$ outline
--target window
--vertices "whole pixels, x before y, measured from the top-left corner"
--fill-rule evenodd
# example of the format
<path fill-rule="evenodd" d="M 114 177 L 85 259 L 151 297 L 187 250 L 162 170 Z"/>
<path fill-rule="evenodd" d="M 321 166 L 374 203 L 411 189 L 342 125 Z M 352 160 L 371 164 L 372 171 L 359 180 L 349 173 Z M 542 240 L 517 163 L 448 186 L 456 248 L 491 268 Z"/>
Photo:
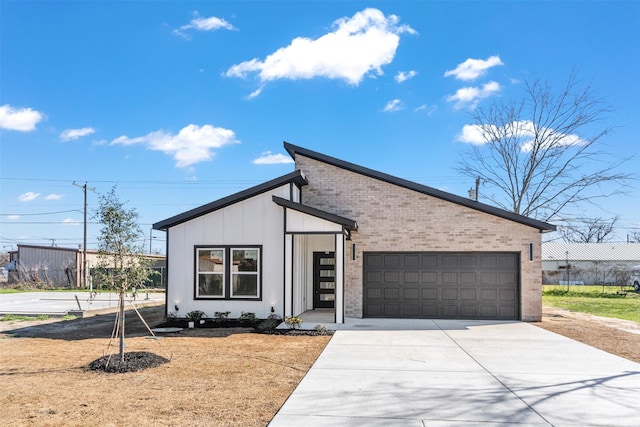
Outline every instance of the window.
<path fill-rule="evenodd" d="M 248 247 L 196 247 L 196 283 L 195 298 L 232 299 L 260 299 L 261 282 L 260 278 L 261 270 L 261 247 L 246 246 Z"/>
<path fill-rule="evenodd" d="M 232 282 L 231 297 L 258 297 L 258 281 L 259 277 L 258 268 L 258 259 L 259 249 L 231 249 L 233 264 L 233 268 L 231 274 Z"/>
<path fill-rule="evenodd" d="M 224 285 L 225 274 L 224 263 L 225 259 L 224 254 L 224 249 L 212 248 L 201 248 L 197 250 L 197 290 L 196 297 L 224 297 Z"/>

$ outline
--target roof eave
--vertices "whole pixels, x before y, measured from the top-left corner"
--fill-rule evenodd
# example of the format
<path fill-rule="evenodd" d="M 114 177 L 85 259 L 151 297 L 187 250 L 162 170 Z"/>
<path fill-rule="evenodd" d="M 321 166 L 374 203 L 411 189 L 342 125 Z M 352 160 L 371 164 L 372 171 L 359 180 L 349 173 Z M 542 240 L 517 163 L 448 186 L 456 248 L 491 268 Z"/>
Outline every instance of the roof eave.
<path fill-rule="evenodd" d="M 463 197 L 449 193 L 421 184 L 371 169 L 313 151 L 284 141 L 284 147 L 290 155 L 295 160 L 295 154 L 298 153 L 304 156 L 341 168 L 415 191 L 486 213 L 536 228 L 543 232 L 555 231 L 557 226 L 541 221 L 537 220 Z"/>
<path fill-rule="evenodd" d="M 332 222 L 342 225 L 349 231 L 357 231 L 358 227 L 357 222 L 348 218 L 305 205 L 273 195 L 272 198 L 275 203 L 286 208 L 288 208 Z"/>
<path fill-rule="evenodd" d="M 242 191 L 233 194 L 166 219 L 153 224 L 152 228 L 156 230 L 164 230 L 223 208 L 255 196 L 288 183 L 292 183 L 301 186 L 307 185 L 308 182 L 302 171 L 297 170 L 290 173 Z"/>

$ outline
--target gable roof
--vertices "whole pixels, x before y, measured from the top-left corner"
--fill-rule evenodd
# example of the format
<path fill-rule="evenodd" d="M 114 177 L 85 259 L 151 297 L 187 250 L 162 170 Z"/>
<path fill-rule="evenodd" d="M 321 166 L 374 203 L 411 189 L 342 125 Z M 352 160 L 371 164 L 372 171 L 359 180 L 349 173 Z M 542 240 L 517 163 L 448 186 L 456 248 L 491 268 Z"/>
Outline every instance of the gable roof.
<path fill-rule="evenodd" d="M 279 205 L 288 208 L 322 219 L 338 224 L 342 225 L 349 231 L 357 230 L 357 222 L 353 220 L 318 209 L 282 198 L 275 196 L 272 196 L 274 202 Z"/>
<path fill-rule="evenodd" d="M 541 254 L 543 261 L 582 261 L 627 261 L 640 262 L 640 243 L 542 243 Z"/>
<path fill-rule="evenodd" d="M 295 160 L 295 155 L 297 154 L 325 163 L 356 173 L 434 197 L 479 211 L 526 225 L 544 231 L 555 231 L 557 226 L 541 221 L 537 220 L 492 206 L 446 192 L 381 172 L 361 166 L 319 153 L 305 148 L 294 145 L 284 141 L 284 147 L 290 155 Z"/>
<path fill-rule="evenodd" d="M 165 230 L 171 227 L 196 218 L 252 197 L 281 186 L 288 183 L 292 183 L 300 186 L 307 185 L 308 183 L 302 171 L 295 171 L 288 174 L 223 198 L 188 211 L 156 223 L 152 227 L 157 230 Z"/>

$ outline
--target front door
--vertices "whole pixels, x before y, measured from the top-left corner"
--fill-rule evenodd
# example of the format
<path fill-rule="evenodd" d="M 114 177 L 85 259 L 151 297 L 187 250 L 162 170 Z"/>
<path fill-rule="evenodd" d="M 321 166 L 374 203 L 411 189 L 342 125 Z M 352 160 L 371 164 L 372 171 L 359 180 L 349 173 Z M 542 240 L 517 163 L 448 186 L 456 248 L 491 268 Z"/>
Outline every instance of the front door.
<path fill-rule="evenodd" d="M 335 274 L 335 252 L 313 252 L 314 266 L 313 272 L 314 282 L 314 308 L 335 308 L 335 289 L 336 285 Z"/>

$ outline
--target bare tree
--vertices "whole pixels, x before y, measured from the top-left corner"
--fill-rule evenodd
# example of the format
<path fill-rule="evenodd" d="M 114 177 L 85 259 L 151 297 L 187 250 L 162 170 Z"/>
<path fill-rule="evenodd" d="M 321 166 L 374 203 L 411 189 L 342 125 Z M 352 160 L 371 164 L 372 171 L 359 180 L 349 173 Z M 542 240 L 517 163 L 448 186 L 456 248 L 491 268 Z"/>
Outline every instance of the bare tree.
<path fill-rule="evenodd" d="M 563 240 L 568 243 L 603 243 L 610 240 L 613 235 L 616 223 L 619 218 L 617 216 L 611 219 L 595 218 L 586 218 L 575 220 L 570 224 L 561 228 L 560 231 Z"/>
<path fill-rule="evenodd" d="M 601 123 L 613 109 L 597 97 L 590 86 L 581 87 L 574 71 L 563 88 L 555 94 L 549 83 L 535 77 L 524 82 L 524 96 L 518 101 L 498 100 L 486 108 L 479 107 L 470 115 L 475 124 L 465 126 L 462 139 L 473 144 L 470 149 L 460 160 L 458 170 L 465 175 L 474 178 L 480 177 L 486 189 L 481 196 L 498 206 L 516 213 L 547 221 L 566 208 L 621 192 L 622 185 L 630 178 L 629 174 L 616 171 L 627 159 L 616 159 L 599 149 L 599 142 L 612 132 L 612 128 Z M 612 186 L 602 186 L 609 183 L 617 184 Z"/>

